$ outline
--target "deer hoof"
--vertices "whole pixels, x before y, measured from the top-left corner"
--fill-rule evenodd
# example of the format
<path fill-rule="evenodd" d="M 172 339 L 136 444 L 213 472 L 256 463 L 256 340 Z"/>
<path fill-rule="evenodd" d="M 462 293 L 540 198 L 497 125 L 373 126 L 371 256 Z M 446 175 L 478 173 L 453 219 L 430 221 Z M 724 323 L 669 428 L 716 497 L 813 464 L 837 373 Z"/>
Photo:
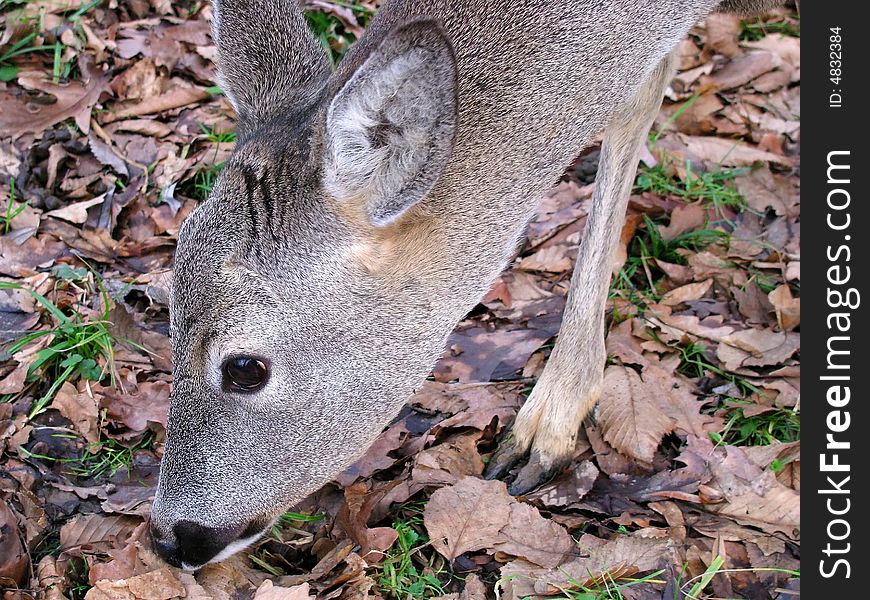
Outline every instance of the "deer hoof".
<path fill-rule="evenodd" d="M 537 450 L 533 449 L 530 454 L 527 462 L 519 471 L 516 477 L 507 489 L 511 495 L 518 496 L 526 494 L 548 482 L 557 474 L 561 471 L 568 461 L 562 460 L 550 460 Z"/>
<path fill-rule="evenodd" d="M 487 465 L 484 472 L 484 477 L 489 480 L 505 478 L 513 467 L 525 457 L 527 449 L 520 446 L 515 438 L 509 432 L 501 437 L 502 438 L 496 450 Z"/>

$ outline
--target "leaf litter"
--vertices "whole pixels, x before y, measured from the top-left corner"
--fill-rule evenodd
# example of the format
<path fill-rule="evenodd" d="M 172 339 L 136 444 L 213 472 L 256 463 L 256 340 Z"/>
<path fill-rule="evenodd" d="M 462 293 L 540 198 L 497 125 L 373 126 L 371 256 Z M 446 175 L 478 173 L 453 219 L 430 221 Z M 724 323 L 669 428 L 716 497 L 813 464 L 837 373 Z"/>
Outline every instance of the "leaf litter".
<path fill-rule="evenodd" d="M 601 405 L 580 431 L 572 464 L 539 489 L 519 499 L 508 496 L 504 482 L 482 480 L 484 465 L 540 374 L 552 349 L 591 200 L 598 146 L 589 147 L 545 197 L 512 264 L 454 333 L 432 377 L 356 465 L 280 519 L 268 536 L 240 555 L 192 574 L 166 566 L 150 550 L 146 525 L 163 447 L 172 376 L 167 304 L 172 255 L 181 221 L 203 200 L 234 144 L 232 108 L 215 84 L 209 3 L 144 0 L 122 3 L 37 1 L 6 4 L 0 13 L 0 234 L 0 325 L 4 331 L 0 372 L 0 581 L 5 597 L 86 600 L 405 598 L 575 597 L 618 589 L 623 598 L 673 598 L 685 582 L 723 560 L 707 591 L 756 599 L 799 588 L 800 380 L 799 20 L 793 10 L 781 8 L 753 22 L 718 14 L 697 25 L 680 45 L 680 64 L 645 152 L 621 239 L 608 306 L 606 391 Z M 378 3 L 309 0 L 310 19 L 335 59 L 359 36 Z"/>

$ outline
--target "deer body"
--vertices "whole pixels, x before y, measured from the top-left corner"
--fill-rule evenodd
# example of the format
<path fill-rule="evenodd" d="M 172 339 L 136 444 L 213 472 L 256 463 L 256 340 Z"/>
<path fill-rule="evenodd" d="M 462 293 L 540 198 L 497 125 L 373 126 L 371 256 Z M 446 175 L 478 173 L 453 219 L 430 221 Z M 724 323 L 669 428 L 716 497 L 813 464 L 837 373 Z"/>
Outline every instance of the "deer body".
<path fill-rule="evenodd" d="M 603 314 L 612 257 L 641 146 L 671 72 L 669 53 L 692 25 L 716 8 L 716 0 L 580 0 L 569 2 L 530 0 L 492 4 L 476 0 L 388 1 L 334 73 L 295 3 L 289 0 L 223 0 L 215 3 L 215 32 L 223 84 L 239 115 L 240 140 L 210 198 L 186 222 L 179 237 L 171 312 L 176 365 L 166 449 L 151 523 L 155 546 L 167 561 L 193 568 L 230 554 L 256 538 L 286 508 L 324 484 L 359 457 L 427 375 L 455 324 L 477 303 L 506 264 L 542 194 L 598 132 L 606 131 L 598 184 L 559 339 L 547 367 L 488 471 L 498 477 L 527 453 L 530 457 L 511 487 L 515 493 L 531 488 L 568 459 L 580 422 L 597 399 L 604 365 Z"/>

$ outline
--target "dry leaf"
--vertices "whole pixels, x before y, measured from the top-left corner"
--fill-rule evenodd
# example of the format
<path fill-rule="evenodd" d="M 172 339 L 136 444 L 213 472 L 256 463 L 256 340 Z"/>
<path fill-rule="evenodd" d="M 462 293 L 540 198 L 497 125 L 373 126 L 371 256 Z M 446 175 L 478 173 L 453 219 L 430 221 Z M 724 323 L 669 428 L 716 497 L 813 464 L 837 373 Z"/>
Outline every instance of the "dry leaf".
<path fill-rule="evenodd" d="M 662 438 L 674 428 L 674 421 L 662 412 L 653 397 L 660 390 L 650 388 L 641 378 L 635 370 L 627 367 L 611 366 L 605 370 L 602 396 L 599 405 L 598 421 L 601 425 L 603 438 L 620 452 L 649 465 L 653 462 L 655 452 Z"/>
<path fill-rule="evenodd" d="M 43 91 L 56 97 L 55 103 L 42 106 L 0 93 L 0 130 L 13 139 L 29 132 L 40 134 L 45 130 L 69 118 L 74 118 L 77 125 L 86 134 L 90 128 L 91 111 L 108 84 L 108 76 L 92 70 L 86 84 L 76 81 L 71 81 L 65 84 L 57 84 L 44 80 L 40 75 L 30 74 L 23 74 L 18 77 L 18 82 L 26 87 Z"/>
<path fill-rule="evenodd" d="M 105 580 L 97 581 L 85 596 L 85 600 L 170 600 L 174 598 L 182 598 L 186 596 L 186 590 L 169 569 L 164 567 L 144 574 L 135 576 L 125 580 L 111 581 Z"/>
<path fill-rule="evenodd" d="M 18 520 L 15 514 L 5 501 L 0 503 L 0 578 L 19 584 L 24 582 L 30 562 L 29 557 L 19 533 Z"/>
<path fill-rule="evenodd" d="M 688 284 L 667 292 L 662 298 L 660 304 L 667 306 L 676 306 L 685 302 L 695 300 L 702 298 L 706 295 L 713 283 L 713 279 L 708 279 L 701 282 Z"/>
<path fill-rule="evenodd" d="M 254 600 L 307 600 L 312 597 L 309 593 L 309 585 L 306 583 L 291 587 L 285 587 L 275 586 L 272 581 L 267 579 L 258 587 L 254 595 Z"/>
<path fill-rule="evenodd" d="M 508 522 L 498 533 L 502 540 L 490 547 L 497 552 L 524 559 L 545 568 L 556 568 L 575 547 L 574 540 L 562 526 L 541 516 L 537 509 L 521 502 L 511 503 Z"/>
<path fill-rule="evenodd" d="M 105 198 L 105 194 L 92 199 L 74 203 L 59 209 L 53 210 L 45 213 L 45 216 L 58 218 L 72 223 L 79 224 L 86 223 L 88 216 L 87 209 L 102 203 Z"/>
<path fill-rule="evenodd" d="M 438 489 L 431 496 L 424 511 L 424 523 L 434 549 L 451 561 L 466 552 L 488 548 L 506 539 L 499 532 L 510 520 L 511 506 L 515 501 L 507 492 L 506 485 L 500 481 L 487 481 L 471 477 L 463 477 L 454 485 Z"/>
<path fill-rule="evenodd" d="M 800 298 L 793 298 L 790 288 L 787 284 L 782 284 L 768 294 L 768 298 L 775 310 L 778 324 L 781 330 L 788 331 L 794 329 L 800 325 Z"/>

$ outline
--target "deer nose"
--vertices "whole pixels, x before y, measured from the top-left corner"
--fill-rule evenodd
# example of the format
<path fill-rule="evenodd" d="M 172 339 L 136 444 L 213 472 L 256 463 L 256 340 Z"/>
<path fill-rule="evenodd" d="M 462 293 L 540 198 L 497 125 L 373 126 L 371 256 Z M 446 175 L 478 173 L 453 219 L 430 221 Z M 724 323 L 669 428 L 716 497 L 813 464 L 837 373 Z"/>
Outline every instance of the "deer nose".
<path fill-rule="evenodd" d="M 180 568 L 182 565 L 178 547 L 172 534 L 167 535 L 158 528 L 152 523 L 150 528 L 153 549 L 159 557 L 172 566 Z"/>
<path fill-rule="evenodd" d="M 168 535 L 164 532 L 160 531 L 152 525 L 152 537 L 154 550 L 161 558 L 172 566 L 188 569 L 196 569 L 207 563 L 223 551 L 228 545 L 237 540 L 246 527 L 212 527 L 191 521 L 182 520 L 177 522 L 172 529 L 172 534 Z"/>

